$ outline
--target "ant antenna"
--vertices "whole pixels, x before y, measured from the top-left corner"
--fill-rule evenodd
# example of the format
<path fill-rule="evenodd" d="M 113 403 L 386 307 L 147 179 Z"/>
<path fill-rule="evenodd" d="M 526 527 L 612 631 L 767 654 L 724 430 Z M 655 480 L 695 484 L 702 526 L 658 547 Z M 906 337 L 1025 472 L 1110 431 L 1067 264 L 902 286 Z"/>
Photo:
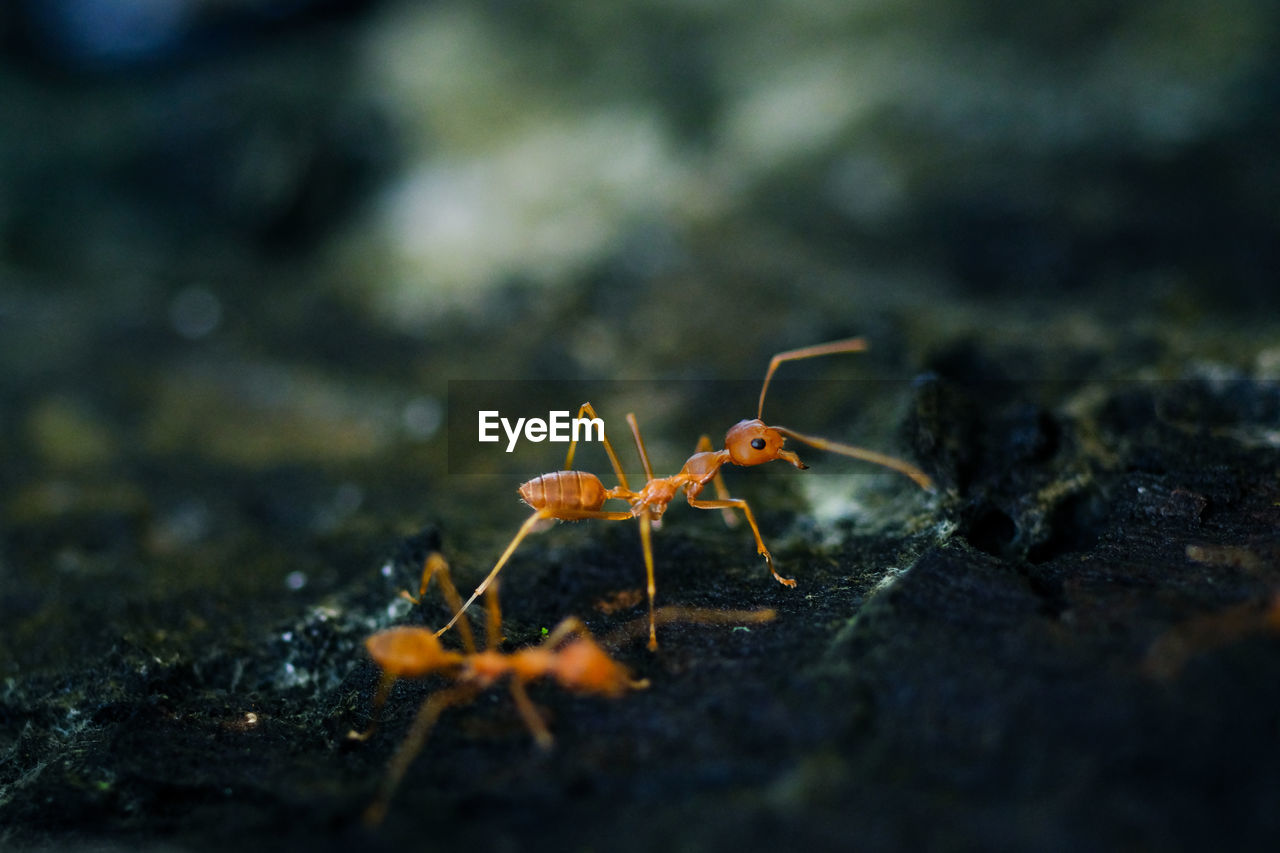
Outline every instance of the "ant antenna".
<path fill-rule="evenodd" d="M 773 427 L 781 434 L 821 450 L 858 459 L 895 470 L 910 478 L 925 491 L 936 492 L 933 480 L 919 468 L 904 460 L 864 448 L 854 446 L 800 433 L 785 427 Z"/>
<path fill-rule="evenodd" d="M 784 427 L 774 427 L 779 433 L 821 450 L 859 459 L 897 471 L 909 477 L 923 489 L 932 492 L 936 490 L 931 478 L 920 469 L 904 460 L 874 451 L 796 432 Z M 782 363 L 825 355 L 865 351 L 870 347 L 864 337 L 855 337 L 782 352 L 773 356 L 767 369 L 758 404 L 757 419 L 762 420 L 763 405 L 769 384 L 776 370 Z"/>
<path fill-rule="evenodd" d="M 782 363 L 830 354 L 867 351 L 868 347 L 866 339 L 861 337 L 847 339 L 815 345 L 779 353 L 773 356 L 767 369 L 759 399 L 757 418 L 762 420 L 763 404 L 773 374 Z"/>

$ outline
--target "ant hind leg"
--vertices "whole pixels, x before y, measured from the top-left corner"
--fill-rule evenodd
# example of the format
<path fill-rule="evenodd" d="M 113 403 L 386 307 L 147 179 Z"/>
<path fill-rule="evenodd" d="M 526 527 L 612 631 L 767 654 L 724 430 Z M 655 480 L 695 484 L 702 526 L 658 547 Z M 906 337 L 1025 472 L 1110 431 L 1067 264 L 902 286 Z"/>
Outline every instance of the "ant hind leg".
<path fill-rule="evenodd" d="M 443 712 L 451 706 L 472 700 L 477 690 L 469 685 L 461 685 L 444 690 L 429 697 L 421 706 L 405 739 L 394 754 L 376 798 L 366 809 L 363 815 L 363 822 L 370 827 L 377 826 L 385 816 L 389 802 L 408 768 L 421 750 L 429 733 Z"/>
<path fill-rule="evenodd" d="M 513 678 L 510 682 L 510 691 L 517 709 L 539 748 L 545 751 L 551 748 L 554 740 L 541 716 L 528 695 L 521 681 Z"/>
<path fill-rule="evenodd" d="M 499 587 L 499 582 L 495 580 L 486 593 L 486 649 L 495 649 L 502 643 L 505 638 L 502 632 L 502 618 L 498 591 Z M 460 629 L 467 624 L 464 619 L 460 624 Z"/>
<path fill-rule="evenodd" d="M 534 512 L 521 526 L 490 572 L 468 599 L 464 602 L 447 624 L 436 632 L 436 636 L 441 636 L 456 624 L 479 596 L 485 593 L 495 582 L 500 571 L 504 567 L 523 539 L 531 533 L 540 522 L 550 519 L 573 521 L 589 519 L 608 520 L 628 520 L 633 517 L 631 512 L 594 510 L 565 511 L 554 513 L 547 509 L 539 509 Z M 497 610 L 496 595 L 488 600 L 489 612 L 495 616 L 491 621 L 490 639 L 500 624 L 500 615 Z"/>
<path fill-rule="evenodd" d="M 486 591 L 494 582 L 497 576 L 523 539 L 531 532 L 538 523 L 547 519 L 554 518 L 553 514 L 543 508 L 532 513 L 521 526 L 490 572 L 467 600 L 456 611 L 448 623 L 436 632 L 436 636 L 441 636 L 457 623 L 478 597 Z M 491 636 L 494 628 L 490 628 Z"/>

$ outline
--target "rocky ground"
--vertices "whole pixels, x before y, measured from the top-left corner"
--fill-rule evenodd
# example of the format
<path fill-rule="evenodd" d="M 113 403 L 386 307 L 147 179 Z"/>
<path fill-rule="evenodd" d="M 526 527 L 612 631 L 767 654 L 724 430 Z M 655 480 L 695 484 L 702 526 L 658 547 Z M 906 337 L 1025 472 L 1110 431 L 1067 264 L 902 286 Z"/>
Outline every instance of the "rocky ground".
<path fill-rule="evenodd" d="M 1275 14 L 1267 4 L 952 4 L 948 11 L 780 2 L 751 17 L 716 5 L 628 4 L 611 12 L 567 4 L 187 3 L 181 16 L 102 45 L 58 15 L 70 4 L 18 4 L 0 20 L 6 121 L 0 145 L 0 843 L 12 850 L 439 849 L 1257 849 L 1276 836 L 1280 775 L 1280 303 L 1277 274 Z M 637 411 L 656 467 L 674 472 L 698 440 L 750 416 L 772 352 L 860 333 L 870 351 L 784 366 L 770 392 L 767 420 L 912 459 L 938 482 L 930 494 L 894 473 L 799 446 L 808 472 L 777 464 L 727 472 L 729 490 L 750 502 L 791 590 L 770 579 L 746 530 L 676 503 L 654 538 L 659 604 L 775 613 L 773 620 L 663 624 L 655 653 L 630 631 L 645 611 L 639 538 L 632 522 L 565 524 L 527 538 L 502 576 L 508 652 L 575 613 L 647 687 L 613 700 L 530 687 L 556 742 L 539 751 L 503 689 L 445 712 L 375 830 L 360 821 L 419 703 L 448 684 L 439 678 L 397 686 L 368 742 L 345 737 L 369 723 L 378 676 L 362 641 L 384 626 L 443 624 L 450 611 L 433 591 L 418 608 L 401 599 L 430 550 L 444 551 L 464 592 L 484 575 L 527 515 L 515 496 L 520 466 L 555 469 L 564 449 L 542 444 L 489 470 L 458 446 L 469 435 L 450 406 L 463 381 L 506 380 L 544 395 L 587 393 L 606 419 L 633 480 L 640 476 L 619 415 Z M 585 447 L 580 466 L 605 474 L 604 454 Z"/>

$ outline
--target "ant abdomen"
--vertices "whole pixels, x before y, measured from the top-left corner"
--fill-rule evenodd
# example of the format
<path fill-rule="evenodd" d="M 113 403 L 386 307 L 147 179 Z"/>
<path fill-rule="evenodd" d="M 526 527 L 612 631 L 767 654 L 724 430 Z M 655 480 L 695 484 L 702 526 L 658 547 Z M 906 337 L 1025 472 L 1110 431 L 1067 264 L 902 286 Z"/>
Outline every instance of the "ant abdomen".
<path fill-rule="evenodd" d="M 570 511 L 597 511 L 602 508 L 607 498 L 605 487 L 598 477 L 588 472 L 567 470 L 543 474 L 521 485 L 518 490 L 521 498 L 534 509 L 547 509 L 555 512 Z"/>

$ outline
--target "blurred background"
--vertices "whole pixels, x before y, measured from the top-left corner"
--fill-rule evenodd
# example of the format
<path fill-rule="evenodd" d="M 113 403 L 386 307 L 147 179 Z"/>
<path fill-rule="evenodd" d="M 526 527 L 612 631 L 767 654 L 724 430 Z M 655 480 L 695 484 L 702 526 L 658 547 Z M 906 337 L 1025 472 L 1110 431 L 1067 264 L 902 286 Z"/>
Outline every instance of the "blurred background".
<path fill-rule="evenodd" d="M 460 379 L 689 380 L 637 403 L 655 459 L 674 470 L 703 431 L 717 435 L 752 408 L 699 394 L 702 379 L 758 380 L 772 352 L 859 333 L 873 342 L 867 355 L 790 367 L 789 376 L 861 379 L 871 398 L 830 401 L 835 414 L 777 404 L 786 424 L 910 456 L 899 430 L 906 384 L 918 376 L 1078 380 L 1181 377 L 1187 369 L 1279 378 L 1280 6 L 1263 0 L 961 0 L 936 4 L 911 0 L 634 0 L 622 4 L 554 0 L 9 0 L 0 10 L 0 622 L 0 678 L 56 669 L 90 649 L 133 641 L 158 657 L 277 621 L 377 565 L 386 544 L 434 520 L 455 552 L 494 555 L 523 516 L 512 482 L 450 477 L 445 431 L 447 381 Z M 776 499 L 799 508 L 806 499 L 786 487 Z"/>
<path fill-rule="evenodd" d="M 868 335 L 873 352 L 832 368 L 795 366 L 792 374 L 904 379 L 964 358 L 964 340 L 1041 351 L 1042 358 L 1009 358 L 1004 374 L 1064 371 L 1109 378 L 1195 355 L 1280 373 L 1274 342 L 1280 184 L 1278 10 L 1261 0 L 1153 2 L 881 2 L 661 0 L 615 4 L 340 0 L 13 0 L 0 11 L 0 402 L 6 526 L 20 537 L 0 555 L 9 585 L 33 571 L 31 554 L 86 561 L 113 541 L 67 544 L 60 535 L 20 532 L 72 514 L 132 518 L 152 546 L 202 553 L 247 523 L 284 524 L 263 539 L 333 527 L 358 509 L 399 522 L 448 514 L 465 482 L 433 487 L 445 467 L 444 405 L 448 379 L 757 379 L 771 352 L 849 334 Z M 676 466 L 701 431 L 717 434 L 741 415 L 676 394 L 641 411 L 657 456 Z M 1094 358 L 1059 361 L 1053 347 L 1091 346 Z M 41 571 L 29 606 L 43 608 L 51 586 Z"/>

